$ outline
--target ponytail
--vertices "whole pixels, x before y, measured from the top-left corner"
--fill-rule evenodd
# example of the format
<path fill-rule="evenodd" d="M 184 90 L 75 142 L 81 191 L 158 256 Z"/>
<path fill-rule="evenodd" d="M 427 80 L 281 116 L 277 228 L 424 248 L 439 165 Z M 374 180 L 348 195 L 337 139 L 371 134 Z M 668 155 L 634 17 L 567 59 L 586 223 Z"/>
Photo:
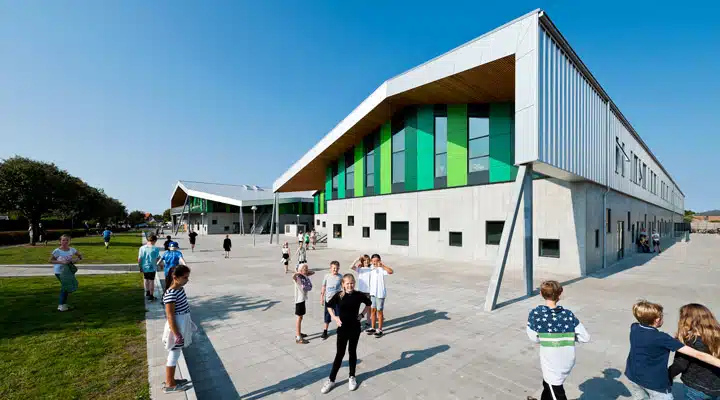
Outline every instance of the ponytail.
<path fill-rule="evenodd" d="M 175 277 L 183 277 L 187 275 L 190 271 L 189 267 L 185 265 L 179 265 L 175 267 L 171 267 L 168 273 L 167 278 L 165 284 L 165 290 L 167 291 L 173 283 Z"/>

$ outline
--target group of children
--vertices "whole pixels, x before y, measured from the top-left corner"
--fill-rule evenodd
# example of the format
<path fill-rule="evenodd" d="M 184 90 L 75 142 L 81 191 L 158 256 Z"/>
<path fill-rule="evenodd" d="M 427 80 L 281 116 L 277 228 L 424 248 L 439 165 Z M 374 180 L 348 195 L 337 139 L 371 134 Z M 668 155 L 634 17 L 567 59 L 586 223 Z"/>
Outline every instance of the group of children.
<path fill-rule="evenodd" d="M 681 307 L 677 333 L 674 337 L 658 330 L 663 324 L 663 309 L 661 305 L 642 300 L 634 305 L 632 311 L 637 322 L 630 326 L 630 349 L 626 364 L 625 374 L 631 383 L 632 399 L 673 400 L 672 381 L 676 376 L 682 374 L 681 378 L 686 387 L 686 400 L 720 400 L 720 329 L 720 325 L 708 308 L 699 304 L 689 304 Z M 526 331 L 531 341 L 540 344 L 540 358 L 543 377 L 543 388 L 541 400 L 567 400 L 563 384 L 575 364 L 575 342 L 587 343 L 591 337 L 573 312 L 558 305 L 564 288 L 556 281 L 544 281 L 540 290 L 545 303 L 530 311 Z M 668 368 L 670 352 L 676 352 L 673 364 Z M 537 400 L 532 396 L 527 400 Z"/>
<path fill-rule="evenodd" d="M 146 294 L 146 298 L 150 301 L 156 300 L 154 293 L 154 282 L 156 273 L 158 267 L 162 267 L 165 274 L 166 281 L 171 270 L 180 265 L 186 265 L 183 255 L 180 251 L 178 243 L 173 241 L 170 235 L 167 236 L 164 246 L 165 251 L 161 256 L 159 248 L 155 246 L 158 239 L 155 234 L 150 234 L 147 238 L 146 244 L 140 247 L 138 255 L 138 266 L 144 277 L 144 286 Z"/>

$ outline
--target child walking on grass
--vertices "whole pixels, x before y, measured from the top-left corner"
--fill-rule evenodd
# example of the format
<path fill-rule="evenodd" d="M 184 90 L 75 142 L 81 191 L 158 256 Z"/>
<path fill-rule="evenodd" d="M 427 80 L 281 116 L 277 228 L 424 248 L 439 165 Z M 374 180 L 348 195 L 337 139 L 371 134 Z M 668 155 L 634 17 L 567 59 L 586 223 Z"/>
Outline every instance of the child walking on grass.
<path fill-rule="evenodd" d="M 538 306 L 529 313 L 526 331 L 531 341 L 540 344 L 540 357 L 543 376 L 543 388 L 541 400 L 567 400 L 563 384 L 570 373 L 575 364 L 575 342 L 588 343 L 591 337 L 572 311 L 557 305 L 564 290 L 558 281 L 549 280 L 542 283 L 540 289 L 545 304 Z M 538 400 L 533 397 L 528 396 L 527 400 Z"/>
<path fill-rule="evenodd" d="M 314 275 L 314 271 L 310 271 L 307 264 L 303 263 L 298 268 L 298 272 L 293 274 L 292 278 L 294 282 L 295 290 L 295 315 L 297 316 L 296 327 L 296 344 L 305 344 L 310 343 L 304 338 L 308 335 L 301 333 L 301 328 L 303 317 L 306 313 L 306 302 L 308 292 L 312 290 L 312 283 L 308 276 Z"/>
<path fill-rule="evenodd" d="M 638 322 L 631 325 L 630 332 L 630 349 L 626 364 L 625 374 L 630 381 L 631 385 L 630 390 L 633 395 L 633 399 L 672 400 L 673 396 L 671 388 L 672 384 L 668 372 L 668 363 L 670 352 L 677 352 L 689 357 L 697 359 L 711 366 L 720 368 L 720 360 L 712 355 L 695 349 L 659 330 L 663 323 L 663 309 L 661 305 L 642 300 L 633 305 L 633 314 Z"/>
<path fill-rule="evenodd" d="M 680 342 L 701 352 L 720 357 L 720 324 L 708 308 L 699 304 L 687 304 L 680 309 L 680 315 L 676 337 Z M 720 400 L 720 368 L 714 367 L 696 359 L 687 356 L 682 353 L 676 353 L 672 364 L 669 369 L 670 380 L 682 373 L 681 379 L 685 386 L 685 400 Z"/>

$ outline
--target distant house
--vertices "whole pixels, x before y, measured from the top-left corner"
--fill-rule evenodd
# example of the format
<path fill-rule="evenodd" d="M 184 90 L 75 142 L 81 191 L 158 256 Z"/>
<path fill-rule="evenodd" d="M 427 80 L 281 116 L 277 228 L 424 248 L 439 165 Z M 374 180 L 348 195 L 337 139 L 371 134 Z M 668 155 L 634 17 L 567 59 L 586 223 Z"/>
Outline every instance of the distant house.
<path fill-rule="evenodd" d="M 0 220 L 9 220 L 9 216 L 5 215 L 0 215 Z"/>

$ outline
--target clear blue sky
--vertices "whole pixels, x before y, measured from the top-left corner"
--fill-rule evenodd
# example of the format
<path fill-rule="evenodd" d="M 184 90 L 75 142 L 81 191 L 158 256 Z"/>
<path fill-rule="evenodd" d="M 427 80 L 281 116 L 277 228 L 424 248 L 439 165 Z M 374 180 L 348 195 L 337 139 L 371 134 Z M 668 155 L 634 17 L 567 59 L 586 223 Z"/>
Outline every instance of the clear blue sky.
<path fill-rule="evenodd" d="M 715 19 L 720 7 L 710 2 L 690 10 L 687 3 L 585 2 L 469 1 L 464 5 L 454 2 L 316 1 L 18 1 L 0 1 L 0 158 L 20 155 L 53 162 L 126 203 L 128 208 L 158 213 L 167 208 L 174 183 L 179 179 L 269 185 L 385 80 L 538 7 L 545 10 L 684 191 L 687 209 L 700 210 L 720 208 L 720 187 L 716 172 L 720 155 L 720 28 Z"/>

